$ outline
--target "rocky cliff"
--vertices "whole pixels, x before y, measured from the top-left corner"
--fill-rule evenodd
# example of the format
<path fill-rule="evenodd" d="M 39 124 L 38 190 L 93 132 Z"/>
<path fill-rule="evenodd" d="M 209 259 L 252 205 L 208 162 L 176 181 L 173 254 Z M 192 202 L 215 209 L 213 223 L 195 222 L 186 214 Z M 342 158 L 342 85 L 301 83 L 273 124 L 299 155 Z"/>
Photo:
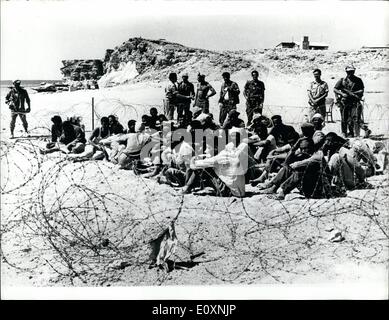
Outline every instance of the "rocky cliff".
<path fill-rule="evenodd" d="M 73 81 L 85 80 L 92 79 L 96 79 L 94 80 L 100 79 L 103 74 L 103 61 L 98 59 L 91 59 L 87 60 L 83 59 L 79 59 L 77 60 L 63 60 L 62 62 L 64 66 L 60 69 L 63 76 L 64 80 Z"/>
<path fill-rule="evenodd" d="M 210 69 L 219 74 L 223 71 L 235 72 L 242 69 L 246 69 L 251 66 L 251 62 L 234 54 L 226 52 L 218 52 L 202 49 L 190 48 L 176 43 L 172 43 L 164 40 L 149 40 L 141 38 L 132 38 L 113 50 L 107 50 L 104 61 L 104 70 L 105 74 L 99 81 L 100 86 L 111 86 L 125 83 L 134 79 L 135 81 L 146 80 L 165 80 L 170 72 L 182 73 L 187 72 L 193 76 L 199 72 L 205 72 Z"/>

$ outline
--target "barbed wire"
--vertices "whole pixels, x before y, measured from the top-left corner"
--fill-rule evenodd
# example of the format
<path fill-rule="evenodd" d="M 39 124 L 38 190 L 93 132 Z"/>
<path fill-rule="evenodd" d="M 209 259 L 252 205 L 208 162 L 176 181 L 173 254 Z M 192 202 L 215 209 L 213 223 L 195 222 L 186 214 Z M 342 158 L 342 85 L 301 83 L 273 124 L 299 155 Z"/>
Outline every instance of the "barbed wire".
<path fill-rule="evenodd" d="M 355 191 L 346 198 L 318 199 L 293 199 L 286 202 L 271 199 L 253 193 L 244 198 L 217 198 L 206 192 L 196 195 L 181 195 L 174 189 L 138 175 L 131 171 L 119 170 L 111 163 L 104 161 L 72 162 L 62 153 L 42 155 L 37 151 L 43 140 L 29 139 L 17 139 L 10 141 L 1 141 L 1 184 L 2 206 L 1 232 L 2 240 L 1 255 L 4 263 L 14 268 L 33 271 L 39 265 L 46 265 L 54 272 L 53 281 L 73 284 L 104 285 L 124 281 L 128 284 L 159 285 L 170 283 L 194 283 L 192 272 L 202 272 L 202 283 L 252 283 L 263 279 L 283 283 L 317 268 L 316 258 L 324 264 L 323 253 L 332 259 L 346 257 L 358 261 L 386 264 L 388 253 L 388 227 L 389 181 L 387 176 L 371 178 L 376 189 Z M 149 243 L 175 218 L 178 246 L 174 259 L 176 265 L 187 268 L 166 274 L 154 268 L 150 270 Z M 327 226 L 343 231 L 346 239 L 340 245 L 328 241 Z M 135 105 L 116 103 L 117 113 L 123 109 L 136 113 Z M 96 109 L 97 118 L 104 114 L 99 104 Z M 25 260 L 26 253 L 34 257 L 34 263 Z M 301 265 L 302 260 L 308 265 L 305 269 Z"/>

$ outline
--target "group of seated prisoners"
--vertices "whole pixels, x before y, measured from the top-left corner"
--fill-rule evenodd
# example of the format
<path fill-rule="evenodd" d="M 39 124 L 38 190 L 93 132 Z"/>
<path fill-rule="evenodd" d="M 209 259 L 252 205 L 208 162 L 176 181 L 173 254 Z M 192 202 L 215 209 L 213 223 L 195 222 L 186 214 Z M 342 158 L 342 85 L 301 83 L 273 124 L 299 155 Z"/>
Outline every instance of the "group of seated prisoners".
<path fill-rule="evenodd" d="M 201 109 L 195 108 L 179 115 L 177 120 L 168 120 L 165 114 L 158 114 L 158 110 L 153 107 L 148 114 L 143 115 L 139 124 L 134 120 L 129 120 L 126 129 L 120 124 L 116 116 L 112 115 L 100 118 L 100 126 L 95 129 L 87 141 L 81 118 L 73 117 L 63 122 L 59 115 L 52 118 L 52 141 L 39 151 L 43 154 L 60 151 L 68 154 L 73 161 L 99 160 L 107 159 L 122 169 L 134 170 L 137 175 L 180 189 L 181 195 L 211 188 L 214 195 L 244 197 L 246 193 L 246 185 L 252 184 L 255 193 L 266 194 L 270 197 L 281 200 L 296 188 L 307 198 L 327 198 L 345 195 L 345 191 L 360 188 L 372 188 L 366 179 L 383 169 L 384 145 L 378 141 L 355 139 L 348 140 L 333 132 L 323 133 L 324 119 L 321 114 L 314 114 L 310 122 L 302 123 L 298 133 L 293 126 L 284 124 L 280 115 L 274 115 L 270 118 L 263 115 L 261 108 L 254 108 L 249 126 L 245 124 L 236 109 L 230 109 L 222 126 L 216 123 L 212 114 Z"/>

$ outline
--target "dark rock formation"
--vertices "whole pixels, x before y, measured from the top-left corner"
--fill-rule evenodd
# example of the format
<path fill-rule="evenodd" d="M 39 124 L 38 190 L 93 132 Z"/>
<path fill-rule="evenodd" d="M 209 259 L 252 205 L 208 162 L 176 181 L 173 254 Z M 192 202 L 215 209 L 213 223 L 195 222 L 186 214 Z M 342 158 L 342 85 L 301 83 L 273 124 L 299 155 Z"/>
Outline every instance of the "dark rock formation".
<path fill-rule="evenodd" d="M 103 74 L 103 60 L 94 59 L 92 60 L 63 60 L 62 62 L 64 66 L 60 69 L 62 73 L 65 80 L 70 80 L 75 81 L 92 79 L 99 80 Z"/>
<path fill-rule="evenodd" d="M 106 73 L 107 71 L 106 67 L 108 62 L 109 62 L 110 59 L 112 54 L 115 51 L 112 49 L 107 49 L 105 55 L 103 62 L 103 72 Z"/>

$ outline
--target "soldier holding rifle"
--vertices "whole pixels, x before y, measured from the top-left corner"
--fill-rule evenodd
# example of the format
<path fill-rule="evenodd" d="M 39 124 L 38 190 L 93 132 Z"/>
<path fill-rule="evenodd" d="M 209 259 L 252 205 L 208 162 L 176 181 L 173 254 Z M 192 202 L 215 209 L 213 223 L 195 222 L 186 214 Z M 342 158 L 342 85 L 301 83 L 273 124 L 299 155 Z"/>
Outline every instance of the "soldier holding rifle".
<path fill-rule="evenodd" d="M 365 132 L 365 137 L 369 136 L 371 132 L 368 128 L 366 124 L 363 123 L 363 109 L 362 100 L 364 92 L 364 85 L 362 79 L 356 76 L 355 75 L 355 67 L 352 65 L 348 65 L 345 69 L 347 76 L 339 80 L 334 87 L 334 91 L 337 98 L 337 105 L 339 106 L 341 114 L 341 126 L 342 132 L 345 137 L 359 137 L 361 127 Z"/>
<path fill-rule="evenodd" d="M 11 120 L 10 124 L 11 138 L 14 139 L 14 132 L 16 120 L 17 116 L 19 116 L 22 122 L 25 131 L 28 136 L 28 125 L 26 117 L 26 113 L 30 112 L 31 108 L 29 95 L 25 89 L 21 87 L 21 81 L 16 79 L 13 83 L 14 86 L 6 96 L 6 104 L 8 104 L 11 111 Z M 27 110 L 25 107 L 25 103 L 27 103 Z"/>

